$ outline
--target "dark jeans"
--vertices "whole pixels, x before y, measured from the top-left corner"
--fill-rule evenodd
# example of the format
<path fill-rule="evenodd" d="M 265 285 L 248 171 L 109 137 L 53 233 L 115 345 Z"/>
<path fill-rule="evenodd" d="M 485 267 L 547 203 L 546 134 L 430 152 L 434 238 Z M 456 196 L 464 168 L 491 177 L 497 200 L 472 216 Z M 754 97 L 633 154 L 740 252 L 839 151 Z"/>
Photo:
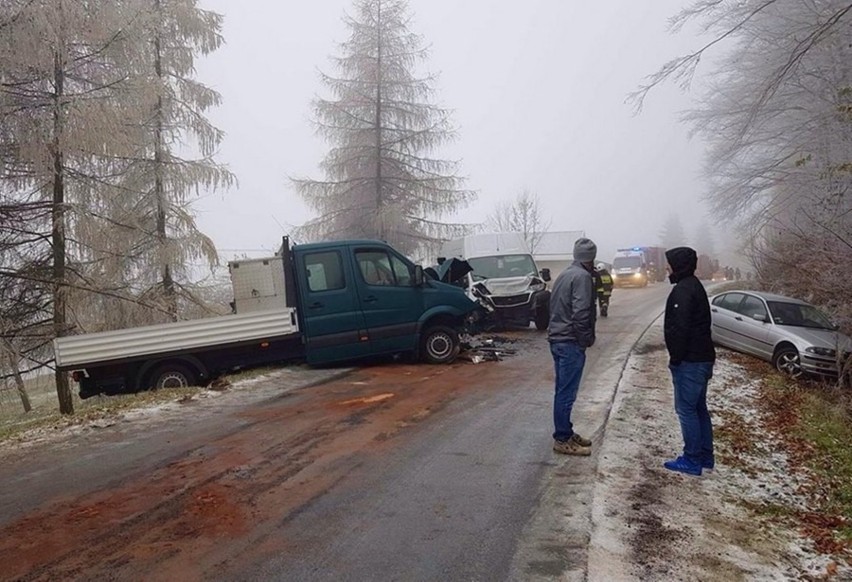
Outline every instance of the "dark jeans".
<path fill-rule="evenodd" d="M 713 434 L 711 418 L 706 404 L 708 380 L 712 377 L 713 362 L 682 362 L 677 365 L 670 365 L 674 388 L 675 409 L 680 423 L 684 444 L 683 455 L 689 460 L 695 463 L 706 463 L 713 460 Z"/>
<path fill-rule="evenodd" d="M 555 367 L 555 393 L 553 414 L 555 430 L 552 437 L 556 440 L 563 441 L 570 439 L 574 433 L 571 418 L 571 413 L 578 391 L 586 358 L 585 349 L 573 342 L 558 342 L 549 344 Z"/>

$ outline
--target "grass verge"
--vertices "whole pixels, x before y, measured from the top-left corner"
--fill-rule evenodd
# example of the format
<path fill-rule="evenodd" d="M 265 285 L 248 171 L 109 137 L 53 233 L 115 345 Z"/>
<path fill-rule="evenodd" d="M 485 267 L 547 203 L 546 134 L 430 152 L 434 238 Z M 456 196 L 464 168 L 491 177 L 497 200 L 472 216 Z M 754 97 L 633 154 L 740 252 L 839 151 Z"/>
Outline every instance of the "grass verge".
<path fill-rule="evenodd" d="M 198 387 L 178 388 L 108 396 L 100 396 L 82 400 L 75 393 L 73 397 L 74 415 L 61 415 L 58 410 L 58 402 L 52 382 L 33 383 L 27 390 L 33 404 L 33 409 L 28 413 L 24 413 L 21 407 L 11 399 L 0 410 L 0 442 L 26 440 L 26 434 L 32 431 L 42 431 L 86 424 L 91 422 L 118 418 L 126 411 L 156 406 L 162 404 L 189 400 L 205 389 Z M 225 390 L 232 384 L 260 377 L 278 369 L 273 367 L 252 368 L 217 378 L 208 389 L 220 391 Z"/>
<path fill-rule="evenodd" d="M 761 387 L 760 398 L 766 424 L 782 439 L 792 464 L 805 470 L 810 475 L 809 484 L 802 493 L 808 498 L 810 510 L 798 512 L 799 529 L 812 539 L 820 551 L 852 559 L 852 446 L 852 398 L 849 392 L 816 382 L 790 380 L 773 373 L 765 377 Z"/>

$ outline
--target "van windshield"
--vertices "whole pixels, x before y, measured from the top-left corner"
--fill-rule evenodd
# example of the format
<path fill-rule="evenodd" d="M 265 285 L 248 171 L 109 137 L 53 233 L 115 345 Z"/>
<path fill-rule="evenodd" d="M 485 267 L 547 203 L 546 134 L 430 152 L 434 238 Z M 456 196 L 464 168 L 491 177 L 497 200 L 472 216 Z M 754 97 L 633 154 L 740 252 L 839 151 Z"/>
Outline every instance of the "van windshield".
<path fill-rule="evenodd" d="M 480 257 L 467 260 L 473 270 L 471 275 L 474 281 L 496 278 L 521 277 L 529 275 L 536 275 L 536 269 L 534 261 L 530 255 L 504 255 L 500 256 Z"/>
<path fill-rule="evenodd" d="M 613 263 L 613 268 L 619 269 L 620 268 L 637 268 L 641 266 L 641 262 L 640 257 L 634 257 L 618 257 L 614 258 Z"/>

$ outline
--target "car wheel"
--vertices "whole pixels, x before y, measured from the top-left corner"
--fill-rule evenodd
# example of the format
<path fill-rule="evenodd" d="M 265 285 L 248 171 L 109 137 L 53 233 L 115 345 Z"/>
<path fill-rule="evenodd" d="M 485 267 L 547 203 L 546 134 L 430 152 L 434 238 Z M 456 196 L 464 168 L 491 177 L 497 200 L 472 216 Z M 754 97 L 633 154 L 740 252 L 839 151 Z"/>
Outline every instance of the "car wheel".
<path fill-rule="evenodd" d="M 790 377 L 795 378 L 802 376 L 803 372 L 798 351 L 793 346 L 786 346 L 777 350 L 773 359 L 773 365 L 778 371 Z"/>
<path fill-rule="evenodd" d="M 197 381 L 195 375 L 190 369 L 183 365 L 177 364 L 168 364 L 160 367 L 155 370 L 150 377 L 151 378 L 150 385 L 152 389 L 177 388 L 183 388 L 195 385 Z"/>
<path fill-rule="evenodd" d="M 458 334 L 452 329 L 445 326 L 437 325 L 429 328 L 424 332 L 421 339 L 420 350 L 421 358 L 428 363 L 433 364 L 448 364 L 455 360 L 460 350 L 460 342 Z"/>

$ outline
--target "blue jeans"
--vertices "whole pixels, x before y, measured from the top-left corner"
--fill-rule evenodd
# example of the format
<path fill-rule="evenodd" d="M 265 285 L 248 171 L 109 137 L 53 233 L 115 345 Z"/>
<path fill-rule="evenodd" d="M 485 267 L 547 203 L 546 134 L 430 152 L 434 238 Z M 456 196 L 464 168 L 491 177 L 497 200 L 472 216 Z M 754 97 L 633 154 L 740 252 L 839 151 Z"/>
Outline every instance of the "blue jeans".
<path fill-rule="evenodd" d="M 553 414 L 555 430 L 552 437 L 556 440 L 563 441 L 570 439 L 574 433 L 571 418 L 571 413 L 578 391 L 586 358 L 585 349 L 573 342 L 560 342 L 549 344 L 555 367 L 555 393 Z"/>
<path fill-rule="evenodd" d="M 674 398 L 675 408 L 680 424 L 684 444 L 683 455 L 689 460 L 695 463 L 705 463 L 713 461 L 713 434 L 711 418 L 706 404 L 708 380 L 712 377 L 713 362 L 682 362 L 677 365 L 670 365 L 674 388 Z"/>

